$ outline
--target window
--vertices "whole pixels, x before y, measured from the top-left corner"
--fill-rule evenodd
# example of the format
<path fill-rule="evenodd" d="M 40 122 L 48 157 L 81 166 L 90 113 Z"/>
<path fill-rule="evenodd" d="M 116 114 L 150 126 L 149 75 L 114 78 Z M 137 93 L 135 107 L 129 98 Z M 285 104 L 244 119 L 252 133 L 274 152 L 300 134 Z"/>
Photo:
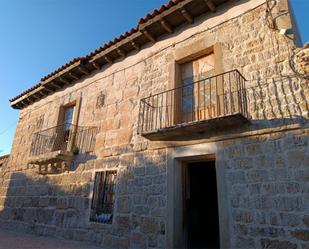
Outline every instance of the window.
<path fill-rule="evenodd" d="M 113 217 L 114 202 L 115 194 L 115 181 L 117 173 L 116 171 L 104 171 L 102 172 L 96 172 L 95 177 L 94 188 L 92 202 L 91 210 L 90 221 L 95 222 L 111 224 Z"/>

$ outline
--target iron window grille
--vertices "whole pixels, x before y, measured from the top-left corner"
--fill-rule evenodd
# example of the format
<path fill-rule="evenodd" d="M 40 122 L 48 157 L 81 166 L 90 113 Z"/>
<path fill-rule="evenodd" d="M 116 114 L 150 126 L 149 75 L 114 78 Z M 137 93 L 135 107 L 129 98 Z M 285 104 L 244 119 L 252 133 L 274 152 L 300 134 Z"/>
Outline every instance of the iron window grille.
<path fill-rule="evenodd" d="M 92 202 L 90 220 L 92 222 L 96 222 L 100 223 L 111 224 L 113 219 L 114 204 L 115 196 L 115 183 L 117 171 L 103 171 L 101 172 L 96 172 L 95 176 L 94 187 Z"/>

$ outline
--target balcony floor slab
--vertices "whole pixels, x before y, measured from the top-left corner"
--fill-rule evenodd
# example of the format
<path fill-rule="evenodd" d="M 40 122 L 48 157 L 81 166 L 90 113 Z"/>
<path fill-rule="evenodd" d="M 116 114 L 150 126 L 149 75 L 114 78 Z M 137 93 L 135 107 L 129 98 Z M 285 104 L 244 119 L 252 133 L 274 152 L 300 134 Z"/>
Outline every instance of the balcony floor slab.
<path fill-rule="evenodd" d="M 249 122 L 249 120 L 241 114 L 237 113 L 231 115 L 218 117 L 210 119 L 191 122 L 185 123 L 180 124 L 169 127 L 153 130 L 147 132 L 143 132 L 141 135 L 146 138 L 153 141 L 169 141 L 176 140 L 174 141 L 184 140 L 185 137 L 191 136 L 195 134 L 204 133 L 208 133 L 212 131 L 224 130 L 225 129 L 240 126 L 244 124 Z"/>
<path fill-rule="evenodd" d="M 72 152 L 61 150 L 56 151 L 50 152 L 35 156 L 29 157 L 28 163 L 31 164 L 41 165 L 51 163 L 62 162 L 66 162 L 68 163 L 72 161 L 73 157 Z"/>

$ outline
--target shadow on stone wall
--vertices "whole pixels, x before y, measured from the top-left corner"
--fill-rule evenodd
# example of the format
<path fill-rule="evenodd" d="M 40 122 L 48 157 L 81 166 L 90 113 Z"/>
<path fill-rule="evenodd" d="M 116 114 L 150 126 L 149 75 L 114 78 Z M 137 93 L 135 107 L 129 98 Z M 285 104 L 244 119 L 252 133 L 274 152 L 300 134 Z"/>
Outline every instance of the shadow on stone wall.
<path fill-rule="evenodd" d="M 49 175 L 47 176 L 39 175 L 35 172 L 28 171 L 29 175 L 17 172 L 11 174 L 7 173 L 3 178 L 1 193 L 1 203 L 3 207 L 0 213 L 1 226 L 12 229 L 20 229 L 42 235 L 48 234 L 68 238 L 72 238 L 73 234 L 70 234 L 70 228 L 86 228 L 85 212 L 89 209 L 89 200 L 91 176 L 80 173 L 74 174 Z"/>
<path fill-rule="evenodd" d="M 98 159 L 92 166 L 88 163 L 72 172 L 58 175 L 39 175 L 33 171 L 5 174 L 1 183 L 1 196 L 0 227 L 39 234 L 100 243 L 105 248 L 165 248 L 166 220 L 166 202 L 167 183 L 166 166 L 167 156 L 165 150 L 159 151 L 146 151 Z M 241 143 L 219 142 L 217 152 L 220 156 L 220 160 L 217 166 L 225 168 L 225 180 L 229 190 L 227 196 L 231 214 L 230 219 L 232 235 L 231 240 L 235 248 L 295 248 L 304 244 L 307 237 L 308 216 L 306 216 L 308 209 L 306 194 L 306 183 L 308 179 L 308 165 L 309 161 L 308 146 L 309 141 L 306 132 L 299 130 L 270 137 L 266 135 L 257 137 L 245 138 Z M 118 168 L 115 208 L 115 213 L 113 225 L 89 223 L 90 194 L 92 190 L 92 170 L 111 169 Z"/>
<path fill-rule="evenodd" d="M 309 124 L 309 82 L 306 80 L 301 80 L 295 77 L 287 77 L 280 79 L 272 79 L 266 80 L 246 81 L 246 98 L 248 109 L 248 122 L 244 124 L 227 126 L 224 128 L 205 128 L 205 131 L 188 136 L 179 136 L 171 140 L 175 141 L 184 141 L 205 139 L 228 134 L 236 134 L 246 132 L 263 130 L 269 128 L 278 128 L 290 125 L 298 125 L 306 128 Z"/>
<path fill-rule="evenodd" d="M 309 103 L 304 92 L 309 90 L 308 81 L 301 80 L 295 77 L 288 77 L 281 79 L 271 79 L 263 81 L 261 80 L 252 82 L 254 86 L 249 86 L 247 89 L 247 100 L 249 107 L 249 114 L 251 117 L 251 122 L 254 124 L 260 124 L 261 127 L 275 127 L 302 122 L 306 122 L 308 118 Z"/>
<path fill-rule="evenodd" d="M 165 155 L 154 160 L 153 152 L 147 156 L 141 155 L 137 161 L 139 167 L 133 167 L 134 157 L 114 157 L 101 159 L 95 164 L 89 165 L 89 159 L 83 167 L 80 159 L 80 165 L 75 164 L 77 170 L 64 174 L 40 175 L 34 170 L 20 172 L 6 173 L 0 180 L 0 227 L 8 229 L 18 230 L 39 235 L 46 235 L 84 241 L 89 241 L 102 244 L 104 248 L 145 248 L 150 245 L 160 248 L 164 248 L 165 238 L 165 221 L 166 195 L 161 193 L 166 193 L 166 168 L 164 163 L 157 161 L 166 159 Z M 91 202 L 90 198 L 93 184 L 92 175 L 92 169 L 106 170 L 118 167 L 116 186 L 116 198 L 114 210 L 114 219 L 112 225 L 89 222 Z"/>
<path fill-rule="evenodd" d="M 93 154 L 84 153 L 80 153 L 80 154 L 74 156 L 73 160 L 70 166 L 70 171 L 75 171 L 79 169 L 77 168 L 83 167 L 81 166 L 87 164 L 88 161 L 96 160 L 97 158 L 97 156 Z"/>
<path fill-rule="evenodd" d="M 57 175 L 38 175 L 35 170 L 7 173 L 0 177 L 0 227 L 22 230 L 40 235 L 50 235 L 69 239 L 90 241 L 100 243 L 106 248 L 145 248 L 149 247 L 164 248 L 166 228 L 167 156 L 164 150 L 136 152 L 99 159 L 91 155 L 78 155 L 75 159 L 70 172 Z M 223 155 L 220 162 L 226 169 L 225 177 L 229 187 L 229 204 L 231 208 L 231 222 L 235 247 L 246 248 L 263 247 L 284 241 L 293 248 L 297 240 L 300 246 L 307 236 L 305 227 L 306 219 L 305 214 L 308 210 L 305 197 L 305 184 L 308 179 L 308 135 L 302 130 L 288 132 L 272 137 L 265 135 L 245 138 L 242 142 L 219 142 L 217 154 Z M 278 127 L 288 124 L 307 124 L 308 114 L 303 115 L 308 109 L 308 101 L 305 96 L 306 84 L 302 88 L 290 79 L 284 85 L 274 81 L 265 87 L 261 81 L 248 92 L 252 124 L 247 130 L 258 130 L 263 128 Z M 92 171 L 97 170 L 118 169 L 114 220 L 113 225 L 89 223 L 90 196 L 92 189 Z M 258 246 L 253 238 L 263 238 Z"/>

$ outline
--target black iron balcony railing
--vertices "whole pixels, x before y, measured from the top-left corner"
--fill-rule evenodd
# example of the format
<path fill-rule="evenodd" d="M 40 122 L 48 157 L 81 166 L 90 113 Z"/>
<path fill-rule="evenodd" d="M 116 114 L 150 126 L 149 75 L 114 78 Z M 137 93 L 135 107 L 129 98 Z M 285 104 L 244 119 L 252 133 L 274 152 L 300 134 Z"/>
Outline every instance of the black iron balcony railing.
<path fill-rule="evenodd" d="M 30 152 L 30 156 L 36 156 L 51 152 L 58 151 L 72 151 L 76 153 L 85 153 L 90 152 L 94 150 L 95 142 L 95 138 L 98 131 L 97 127 L 78 126 L 66 123 L 61 125 L 50 128 L 37 132 L 33 134 L 31 147 Z"/>
<path fill-rule="evenodd" d="M 189 84 L 184 84 L 180 87 L 169 90 L 141 99 L 140 103 L 139 124 L 139 133 L 143 135 L 160 131 L 164 131 L 164 129 L 169 128 L 192 124 L 202 121 L 207 121 L 219 118 L 238 115 L 246 119 L 248 118 L 248 113 L 247 100 L 245 88 L 245 79 L 238 70 L 234 70 L 193 82 L 189 80 Z"/>

